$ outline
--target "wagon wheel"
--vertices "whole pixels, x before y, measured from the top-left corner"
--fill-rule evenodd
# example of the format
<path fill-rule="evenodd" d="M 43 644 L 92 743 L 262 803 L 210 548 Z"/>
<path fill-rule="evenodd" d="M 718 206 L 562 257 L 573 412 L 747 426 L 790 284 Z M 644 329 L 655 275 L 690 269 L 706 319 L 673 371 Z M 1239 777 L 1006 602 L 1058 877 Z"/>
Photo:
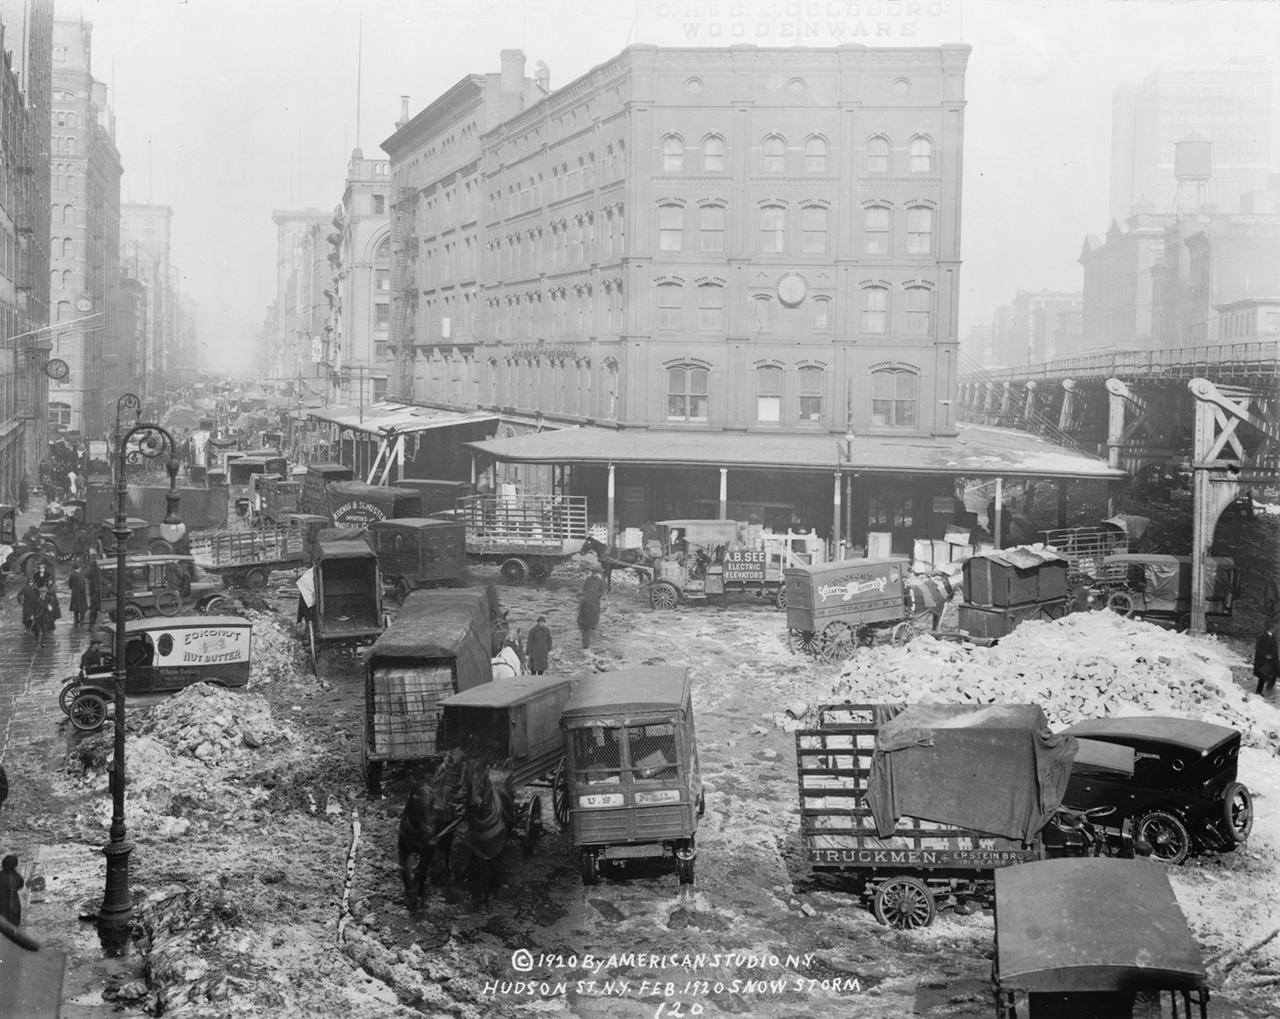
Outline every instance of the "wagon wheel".
<path fill-rule="evenodd" d="M 595 851 L 591 849 L 582 849 L 580 856 L 580 871 L 583 884 L 589 886 L 598 884 L 599 878 L 599 868 L 598 859 Z"/>
<path fill-rule="evenodd" d="M 775 590 L 773 596 L 773 602 L 776 608 L 784 611 L 787 607 L 787 600 L 786 585 L 783 581 Z"/>
<path fill-rule="evenodd" d="M 658 581 L 651 586 L 649 592 L 649 601 L 652 609 L 675 609 L 679 602 L 679 590 L 672 583 L 665 581 Z"/>
<path fill-rule="evenodd" d="M 901 929 L 911 929 L 929 926 L 936 916 L 936 905 L 932 894 L 924 882 L 914 877 L 898 876 L 883 881 L 877 886 L 873 899 L 873 910 L 878 922 Z"/>
<path fill-rule="evenodd" d="M 123 611 L 123 618 L 127 621 L 143 619 L 145 614 L 141 606 L 133 602 L 127 602 Z"/>
<path fill-rule="evenodd" d="M 532 856 L 534 852 L 537 842 L 543 831 L 542 810 L 541 796 L 534 796 L 528 805 L 526 821 L 521 840 L 521 847 L 525 856 Z"/>
<path fill-rule="evenodd" d="M 679 884 L 688 885 L 694 883 L 695 856 L 692 837 L 688 840 L 678 844 L 674 850 L 676 868 Z"/>
<path fill-rule="evenodd" d="M 891 635 L 891 641 L 894 646 L 903 646 L 910 642 L 915 636 L 915 630 L 911 622 L 903 621 L 898 623 L 892 628 Z"/>
<path fill-rule="evenodd" d="M 826 661 L 842 660 L 852 655 L 856 649 L 858 636 L 853 626 L 848 623 L 840 621 L 834 621 L 826 626 L 821 632 L 820 654 Z"/>
<path fill-rule="evenodd" d="M 182 609 L 182 596 L 177 590 L 167 589 L 157 594 L 155 605 L 158 613 L 164 616 L 174 616 Z"/>
<path fill-rule="evenodd" d="M 402 604 L 414 590 L 407 578 L 401 577 L 396 581 L 395 588 L 395 595 L 398 601 Z"/>
<path fill-rule="evenodd" d="M 80 686 L 78 682 L 67 682 L 63 687 L 59 694 L 59 705 L 64 714 L 70 716 L 70 707 L 72 702 L 81 691 Z"/>
<path fill-rule="evenodd" d="M 247 587 L 255 589 L 265 588 L 269 580 L 269 571 L 264 568 L 258 567 L 249 570 L 244 576 L 244 582 Z"/>
<path fill-rule="evenodd" d="M 1080 588 L 1093 586 L 1095 580 L 1085 572 L 1077 569 L 1069 569 L 1066 575 L 1066 582 L 1068 595 L 1073 597 Z"/>
<path fill-rule="evenodd" d="M 552 798 L 553 812 L 558 825 L 562 829 L 567 829 L 571 818 L 570 811 L 570 801 L 565 763 L 563 759 L 558 766 L 552 781 Z"/>
<path fill-rule="evenodd" d="M 1280 616 L 1280 581 L 1274 578 L 1267 580 L 1264 591 L 1264 610 L 1267 618 L 1274 619 Z"/>
<path fill-rule="evenodd" d="M 89 732 L 95 731 L 103 725 L 107 712 L 106 702 L 95 693 L 82 692 L 73 699 L 70 706 L 69 717 L 72 724 L 77 730 Z"/>
<path fill-rule="evenodd" d="M 1185 824 L 1175 814 L 1160 810 L 1151 811 L 1139 818 L 1135 827 L 1135 839 L 1147 842 L 1151 847 L 1151 854 L 1154 858 L 1170 864 L 1180 864 L 1186 860 L 1190 850 L 1191 839 Z"/>
<path fill-rule="evenodd" d="M 532 580 L 536 582 L 541 582 L 550 577 L 553 569 L 553 565 L 544 559 L 535 559 L 529 565 L 529 575 Z"/>
<path fill-rule="evenodd" d="M 1239 782 L 1230 782 L 1224 791 L 1223 810 L 1223 819 L 1232 845 L 1245 842 L 1251 833 L 1254 817 L 1252 795 L 1245 785 Z"/>
<path fill-rule="evenodd" d="M 1108 597 L 1107 605 L 1110 610 L 1124 617 L 1132 616 L 1135 606 L 1134 597 L 1127 591 L 1115 591 Z"/>
<path fill-rule="evenodd" d="M 313 675 L 319 676 L 315 631 L 313 620 L 307 619 L 307 636 Z"/>
<path fill-rule="evenodd" d="M 529 571 L 524 559 L 516 557 L 506 559 L 501 565 L 500 571 L 502 577 L 508 584 L 517 585 L 523 583 Z"/>
<path fill-rule="evenodd" d="M 821 639 L 819 634 L 810 630 L 798 630 L 792 629 L 788 631 L 787 640 L 788 649 L 793 653 L 802 653 L 812 656 L 818 656 L 820 653 Z"/>
<path fill-rule="evenodd" d="M 222 615 L 234 612 L 236 607 L 235 603 L 231 598 L 221 595 L 216 595 L 204 602 L 200 610 L 202 614 L 211 615 Z"/>

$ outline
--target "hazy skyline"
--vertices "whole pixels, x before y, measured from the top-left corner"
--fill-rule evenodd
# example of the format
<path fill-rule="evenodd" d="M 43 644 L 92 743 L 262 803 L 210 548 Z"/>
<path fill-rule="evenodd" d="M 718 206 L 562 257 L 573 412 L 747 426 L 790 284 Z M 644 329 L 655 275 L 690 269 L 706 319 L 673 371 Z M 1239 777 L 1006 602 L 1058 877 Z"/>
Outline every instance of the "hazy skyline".
<path fill-rule="evenodd" d="M 497 72 L 501 48 L 521 48 L 531 69 L 545 61 L 556 90 L 636 42 L 677 43 L 713 8 L 743 29 L 737 38 L 712 39 L 718 45 L 747 40 L 772 13 L 803 9 L 836 23 L 835 13 L 902 12 L 908 4 L 851 0 L 720 0 L 641 0 L 633 6 L 560 0 L 511 0 L 505 3 L 441 0 L 57 0 L 58 17 L 81 16 L 93 23 L 93 74 L 108 85 L 123 165 L 121 201 L 152 201 L 173 207 L 173 253 L 185 289 L 200 305 L 203 342 L 225 368 L 243 367 L 244 346 L 265 316 L 275 290 L 275 208 L 332 208 L 341 201 L 347 159 L 358 144 L 369 157 L 383 157 L 379 144 L 392 133 L 404 93 L 416 113 L 468 73 Z M 924 27 L 930 37 L 881 39 L 895 45 L 963 41 L 973 46 L 966 82 L 960 333 L 985 322 L 1020 289 L 1079 289 L 1082 274 L 1076 259 L 1086 233 L 1103 234 L 1108 226 L 1111 98 L 1117 85 L 1137 82 L 1158 67 L 1207 66 L 1241 58 L 1270 59 L 1280 32 L 1280 5 L 1266 0 L 946 0 L 921 6 L 943 13 Z M 357 36 L 363 31 L 363 52 L 357 137 Z"/>

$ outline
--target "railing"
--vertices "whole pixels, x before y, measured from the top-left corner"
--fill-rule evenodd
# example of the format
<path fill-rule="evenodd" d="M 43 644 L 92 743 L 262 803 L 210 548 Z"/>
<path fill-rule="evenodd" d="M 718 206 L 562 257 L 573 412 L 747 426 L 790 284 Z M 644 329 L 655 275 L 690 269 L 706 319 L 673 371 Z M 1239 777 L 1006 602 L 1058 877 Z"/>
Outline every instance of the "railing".
<path fill-rule="evenodd" d="M 466 523 L 468 543 L 527 545 L 556 544 L 571 539 L 585 539 L 587 535 L 587 506 L 585 497 L 536 495 L 506 497 L 488 495 L 465 497 L 459 501 L 459 518 Z"/>
<path fill-rule="evenodd" d="M 1111 351 L 1067 357 L 1025 366 L 990 370 L 964 368 L 961 379 L 980 378 L 999 381 L 1091 376 L 1096 377 L 1120 377 L 1151 376 L 1173 378 L 1209 377 L 1216 378 L 1280 374 L 1280 340 L 1273 340 L 1152 350 Z"/>

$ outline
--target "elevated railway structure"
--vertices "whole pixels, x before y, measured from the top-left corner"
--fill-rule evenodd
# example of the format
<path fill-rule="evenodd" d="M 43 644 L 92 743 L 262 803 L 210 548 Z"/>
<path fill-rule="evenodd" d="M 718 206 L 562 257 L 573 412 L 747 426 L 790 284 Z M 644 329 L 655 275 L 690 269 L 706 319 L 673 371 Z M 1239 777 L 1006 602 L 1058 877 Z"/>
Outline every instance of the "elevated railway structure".
<path fill-rule="evenodd" d="M 1152 463 L 1182 461 L 1193 470 L 1193 583 L 1192 630 L 1204 629 L 1201 569 L 1220 515 L 1238 497 L 1255 487 L 1280 481 L 1280 343 L 1279 339 L 1161 350 L 1112 351 L 1081 355 L 1017 368 L 987 369 L 962 360 L 958 395 L 960 420 L 1027 430 L 1069 446 L 1105 455 L 1110 465 L 1136 474 Z"/>

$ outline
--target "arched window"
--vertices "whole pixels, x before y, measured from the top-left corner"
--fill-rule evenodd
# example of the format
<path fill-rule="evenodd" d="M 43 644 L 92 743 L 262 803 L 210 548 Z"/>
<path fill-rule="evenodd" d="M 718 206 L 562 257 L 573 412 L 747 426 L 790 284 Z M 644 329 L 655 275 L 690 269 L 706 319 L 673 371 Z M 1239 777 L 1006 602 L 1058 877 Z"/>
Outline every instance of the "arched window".
<path fill-rule="evenodd" d="M 757 335 L 769 332 L 772 326 L 772 300 L 770 296 L 765 294 L 759 294 L 751 297 L 751 305 L 753 330 Z"/>
<path fill-rule="evenodd" d="M 762 171 L 768 173 L 782 173 L 785 168 L 785 142 L 783 138 L 777 135 L 769 135 L 763 140 L 762 149 Z"/>
<path fill-rule="evenodd" d="M 888 254 L 890 250 L 890 209 L 884 206 L 870 206 L 864 210 L 864 252 L 868 254 Z"/>
<path fill-rule="evenodd" d="M 62 256 L 65 258 L 74 258 L 74 244 L 72 238 L 64 238 L 62 242 Z"/>
<path fill-rule="evenodd" d="M 822 418 L 822 402 L 825 383 L 823 369 L 815 366 L 806 366 L 799 369 L 799 417 L 801 421 L 820 422 Z"/>
<path fill-rule="evenodd" d="M 814 297 L 812 302 L 813 316 L 813 328 L 818 331 L 828 331 L 832 328 L 831 317 L 831 300 L 827 296 Z"/>
<path fill-rule="evenodd" d="M 867 148 L 867 172 L 887 172 L 889 168 L 890 146 L 889 140 L 883 136 L 875 136 L 868 141 Z"/>
<path fill-rule="evenodd" d="M 702 156 L 704 172 L 723 172 L 725 165 L 725 144 L 723 138 L 712 134 L 703 140 Z"/>
<path fill-rule="evenodd" d="M 932 142 L 928 137 L 918 135 L 912 138 L 910 144 L 910 170 L 914 173 L 930 173 L 932 169 Z"/>
<path fill-rule="evenodd" d="M 662 172 L 683 172 L 684 150 L 684 142 L 678 135 L 667 135 L 662 140 Z"/>
<path fill-rule="evenodd" d="M 69 288 L 72 284 L 72 274 L 71 270 L 63 270 L 61 274 L 61 286 L 64 288 Z"/>
<path fill-rule="evenodd" d="M 74 225 L 75 220 L 74 215 L 74 208 L 72 204 L 67 204 L 63 206 L 63 222 L 67 225 Z"/>
<path fill-rule="evenodd" d="M 905 297 L 905 331 L 908 336 L 929 336 L 931 325 L 931 307 L 932 293 L 927 287 L 907 287 Z"/>
<path fill-rule="evenodd" d="M 618 363 L 610 358 L 606 363 L 606 420 L 616 420 L 618 416 L 618 390 L 619 376 Z"/>
<path fill-rule="evenodd" d="M 55 269 L 50 271 L 50 285 L 51 289 L 55 289 L 60 286 L 61 274 L 59 270 Z"/>
<path fill-rule="evenodd" d="M 683 208 L 675 203 L 659 206 L 659 252 L 678 252 L 682 250 L 683 244 Z"/>
<path fill-rule="evenodd" d="M 880 286 L 863 287 L 862 333 L 876 335 L 883 335 L 887 332 L 888 310 L 888 289 Z"/>
<path fill-rule="evenodd" d="M 807 173 L 825 173 L 827 168 L 827 143 L 825 139 L 819 136 L 811 136 L 805 141 L 805 168 Z"/>
<path fill-rule="evenodd" d="M 665 282 L 658 285 L 657 316 L 657 329 L 662 330 L 677 330 L 683 327 L 683 289 L 679 284 L 671 282 Z"/>
<path fill-rule="evenodd" d="M 802 252 L 806 254 L 818 254 L 825 253 L 827 249 L 828 219 L 828 210 L 821 206 L 809 206 L 802 209 Z"/>
<path fill-rule="evenodd" d="M 70 320 L 72 316 L 71 310 L 72 306 L 70 301 L 58 301 L 56 307 L 56 322 L 62 322 Z"/>
<path fill-rule="evenodd" d="M 780 206 L 770 206 L 760 208 L 760 252 L 765 253 L 783 253 L 785 246 L 785 209 Z"/>
<path fill-rule="evenodd" d="M 756 369 L 757 409 L 756 422 L 774 424 L 780 423 L 782 419 L 782 399 L 783 369 L 776 366 L 762 366 Z"/>
<path fill-rule="evenodd" d="M 907 254 L 930 254 L 932 250 L 933 210 L 927 206 L 914 206 L 907 209 Z"/>
<path fill-rule="evenodd" d="M 702 332 L 724 332 L 724 287 L 715 283 L 706 283 L 698 286 L 697 329 Z"/>
<path fill-rule="evenodd" d="M 50 226 L 62 225 L 62 206 L 54 204 L 50 210 Z"/>
<path fill-rule="evenodd" d="M 667 420 L 703 422 L 708 421 L 708 369 L 693 365 L 680 365 L 667 368 Z"/>
<path fill-rule="evenodd" d="M 897 368 L 887 368 L 874 371 L 871 376 L 872 387 L 872 425 L 876 427 L 903 428 L 914 428 L 916 424 L 918 377 L 913 371 Z"/>

